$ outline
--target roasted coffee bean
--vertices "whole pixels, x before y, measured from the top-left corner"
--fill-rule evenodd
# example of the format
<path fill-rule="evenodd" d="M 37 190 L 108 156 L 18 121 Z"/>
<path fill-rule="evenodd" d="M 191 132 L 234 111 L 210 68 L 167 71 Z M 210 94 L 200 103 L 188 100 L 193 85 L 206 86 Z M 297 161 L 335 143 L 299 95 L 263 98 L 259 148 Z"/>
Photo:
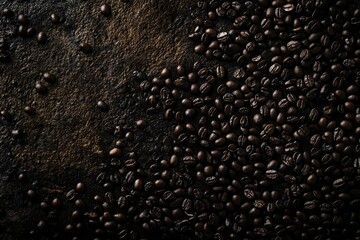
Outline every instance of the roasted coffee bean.
<path fill-rule="evenodd" d="M 74 189 L 71 190 L 66 193 L 66 198 L 70 201 L 72 201 L 76 199 L 78 195 Z"/>
<path fill-rule="evenodd" d="M 273 75 L 277 75 L 281 72 L 282 68 L 282 66 L 278 63 L 274 63 L 274 64 L 270 66 L 269 71 L 269 73 Z"/>
<path fill-rule="evenodd" d="M 226 32 L 221 32 L 217 34 L 217 39 L 220 43 L 224 43 L 228 41 L 230 37 L 228 33 Z"/>
<path fill-rule="evenodd" d="M 92 53 L 93 52 L 93 48 L 90 44 L 83 42 L 84 43 L 80 43 L 79 48 L 79 50 L 86 54 Z"/>
<path fill-rule="evenodd" d="M 287 47 L 289 51 L 293 52 L 299 50 L 302 46 L 301 42 L 297 41 L 290 41 L 287 43 Z"/>
<path fill-rule="evenodd" d="M 255 196 L 254 190 L 253 192 L 251 189 L 245 189 L 244 192 L 244 196 L 249 199 L 253 199 Z"/>
<path fill-rule="evenodd" d="M 29 29 L 25 26 L 24 25 L 20 25 L 18 29 L 18 32 L 19 36 L 23 37 L 27 37 L 27 29 Z"/>
<path fill-rule="evenodd" d="M 37 36 L 37 39 L 38 43 L 43 44 L 47 42 L 47 37 L 46 33 L 42 32 L 39 32 Z"/>
<path fill-rule="evenodd" d="M 38 81 L 37 81 L 35 85 L 35 88 L 36 90 L 39 94 L 43 94 L 44 95 L 48 93 L 48 89 L 42 82 Z"/>
<path fill-rule="evenodd" d="M 101 111 L 105 112 L 109 111 L 109 105 L 104 101 L 101 100 L 97 102 L 97 106 Z"/>
<path fill-rule="evenodd" d="M 101 5 L 100 10 L 101 14 L 108 17 L 109 16 L 111 15 L 111 7 L 107 4 L 105 3 Z"/>
<path fill-rule="evenodd" d="M 22 14 L 18 15 L 18 21 L 20 25 L 28 26 L 27 25 L 29 24 L 29 20 L 28 17 Z"/>
<path fill-rule="evenodd" d="M 24 111 L 27 115 L 31 116 L 35 115 L 36 110 L 34 110 L 36 109 L 30 106 L 26 106 L 24 109 Z"/>
<path fill-rule="evenodd" d="M 84 193 L 86 189 L 86 187 L 84 183 L 82 182 L 78 182 L 76 185 L 75 190 L 79 193 Z"/>
<path fill-rule="evenodd" d="M 139 129 L 143 129 L 147 127 L 147 125 L 148 125 L 146 120 L 141 119 L 136 121 L 136 125 Z"/>
<path fill-rule="evenodd" d="M 56 25 L 60 23 L 60 18 L 57 14 L 53 13 L 50 15 L 50 19 L 52 23 L 52 24 Z"/>
<path fill-rule="evenodd" d="M 61 199 L 57 198 L 54 198 L 51 203 L 53 207 L 58 208 L 62 206 L 62 202 Z"/>
<path fill-rule="evenodd" d="M 337 180 L 333 181 L 333 184 L 332 184 L 336 191 L 337 190 L 342 190 L 345 186 L 345 182 L 342 178 L 338 178 L 340 179 L 335 179 Z"/>
<path fill-rule="evenodd" d="M 216 76 L 220 79 L 222 79 L 226 77 L 227 75 L 227 70 L 224 66 L 220 65 L 216 68 Z"/>
<path fill-rule="evenodd" d="M 244 77 L 245 75 L 245 70 L 243 68 L 239 68 L 235 70 L 233 74 L 233 77 L 237 79 L 240 79 Z"/>
<path fill-rule="evenodd" d="M 8 8 L 4 8 L 2 11 L 2 15 L 7 18 L 10 18 L 14 16 L 14 14 L 13 10 L 12 10 Z"/>
<path fill-rule="evenodd" d="M 43 74 L 43 79 L 47 82 L 52 84 L 56 82 L 56 77 L 52 74 L 47 72 Z"/>
<path fill-rule="evenodd" d="M 201 83 L 199 90 L 202 94 L 206 94 L 210 92 L 211 88 L 211 85 L 208 83 L 203 83 L 202 85 Z"/>
<path fill-rule="evenodd" d="M 192 205 L 193 204 L 191 199 L 187 198 L 185 198 L 182 203 L 182 209 L 185 211 L 189 211 L 191 209 Z"/>
<path fill-rule="evenodd" d="M 270 135 L 272 135 L 274 133 L 275 129 L 274 125 L 270 124 L 268 124 L 264 126 L 262 132 L 261 130 L 260 136 L 262 139 L 266 139 L 270 137 Z"/>
<path fill-rule="evenodd" d="M 304 78 L 304 83 L 306 87 L 312 88 L 314 86 L 315 82 L 314 78 L 310 75 L 305 75 Z"/>

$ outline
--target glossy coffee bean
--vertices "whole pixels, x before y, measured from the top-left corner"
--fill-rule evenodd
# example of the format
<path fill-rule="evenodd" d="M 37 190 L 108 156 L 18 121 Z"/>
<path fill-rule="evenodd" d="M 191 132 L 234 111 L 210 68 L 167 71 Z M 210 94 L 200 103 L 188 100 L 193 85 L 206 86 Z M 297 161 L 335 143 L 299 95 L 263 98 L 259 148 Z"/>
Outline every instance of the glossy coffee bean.
<path fill-rule="evenodd" d="M 101 14 L 107 17 L 111 15 L 111 9 L 110 5 L 109 5 L 105 3 L 101 5 L 100 10 Z"/>
<path fill-rule="evenodd" d="M 47 42 L 47 37 L 46 33 L 42 32 L 39 32 L 37 35 L 37 39 L 38 43 L 43 44 Z"/>

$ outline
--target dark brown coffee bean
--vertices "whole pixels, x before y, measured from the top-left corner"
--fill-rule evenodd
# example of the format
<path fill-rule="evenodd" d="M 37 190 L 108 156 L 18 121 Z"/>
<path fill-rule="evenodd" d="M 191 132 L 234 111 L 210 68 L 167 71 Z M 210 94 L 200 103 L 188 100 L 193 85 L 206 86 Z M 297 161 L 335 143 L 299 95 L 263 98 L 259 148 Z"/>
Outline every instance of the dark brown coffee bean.
<path fill-rule="evenodd" d="M 304 209 L 310 211 L 316 209 L 317 206 L 316 205 L 315 201 L 308 201 L 304 203 Z"/>
<path fill-rule="evenodd" d="M 270 137 L 270 135 L 272 135 L 274 133 L 275 129 L 274 125 L 270 124 L 268 124 L 264 126 L 262 132 L 261 130 L 260 136 L 262 139 L 266 139 Z"/>
<path fill-rule="evenodd" d="M 220 79 L 222 79 L 226 77 L 227 75 L 227 70 L 223 65 L 219 65 L 218 67 L 217 65 L 216 72 L 216 76 Z"/>
<path fill-rule="evenodd" d="M 293 52 L 299 50 L 302 46 L 301 42 L 297 41 L 290 41 L 287 43 L 287 47 L 289 51 Z"/>
<path fill-rule="evenodd" d="M 224 43 L 228 41 L 230 37 L 228 33 L 226 32 L 221 32 L 217 34 L 217 39 L 220 43 Z"/>
<path fill-rule="evenodd" d="M 351 122 L 346 120 L 344 120 L 340 122 L 340 127 L 344 129 L 345 130 L 351 130 L 353 126 Z"/>
<path fill-rule="evenodd" d="M 337 53 L 340 49 L 341 43 L 339 41 L 335 40 L 331 45 L 331 51 L 334 51 L 332 52 Z"/>
<path fill-rule="evenodd" d="M 205 48 L 204 44 L 198 44 L 200 45 L 196 45 L 194 49 L 194 52 L 198 54 L 201 54 L 205 52 Z"/>
<path fill-rule="evenodd" d="M 52 24 L 56 25 L 60 23 L 60 21 L 61 23 L 60 18 L 57 14 L 54 13 L 50 15 L 50 19 L 52 23 Z"/>
<path fill-rule="evenodd" d="M 338 190 L 342 190 L 345 186 L 345 182 L 342 178 L 338 178 L 340 179 L 335 179 L 337 180 L 333 181 L 333 184 L 332 184 L 335 189 Z"/>
<path fill-rule="evenodd" d="M 52 84 L 56 82 L 56 77 L 52 74 L 47 72 L 43 74 L 43 79 L 47 82 Z"/>
<path fill-rule="evenodd" d="M 101 100 L 97 102 L 97 106 L 101 111 L 105 112 L 109 111 L 109 105 L 104 101 Z"/>
<path fill-rule="evenodd" d="M 70 201 L 71 201 L 75 200 L 78 196 L 78 195 L 74 189 L 71 189 L 73 190 L 68 191 L 65 196 L 66 196 L 66 198 Z"/>
<path fill-rule="evenodd" d="M 18 21 L 20 25 L 27 26 L 29 24 L 29 20 L 28 17 L 22 14 L 21 14 L 19 15 L 18 16 Z"/>
<path fill-rule="evenodd" d="M 240 79 L 244 77 L 245 75 L 245 70 L 243 68 L 239 68 L 235 70 L 233 74 L 233 77 L 237 79 Z"/>
<path fill-rule="evenodd" d="M 84 43 L 80 43 L 79 48 L 79 50 L 86 54 L 92 53 L 93 52 L 93 48 L 90 44 L 83 42 Z"/>
<path fill-rule="evenodd" d="M 46 33 L 42 32 L 39 32 L 37 36 L 37 39 L 38 43 L 42 44 L 46 43 L 47 39 L 47 37 Z"/>
<path fill-rule="evenodd" d="M 111 9 L 110 5 L 109 5 L 105 3 L 101 5 L 100 10 L 101 14 L 107 17 L 111 15 Z"/>
<path fill-rule="evenodd" d="M 7 18 L 10 18 L 14 16 L 14 14 L 13 10 L 12 10 L 8 8 L 4 8 L 2 11 L 2 15 Z"/>
<path fill-rule="evenodd" d="M 211 85 L 208 83 L 204 83 L 202 84 L 201 84 L 199 89 L 202 94 L 206 94 L 210 92 L 211 88 Z"/>
<path fill-rule="evenodd" d="M 274 75 L 278 75 L 282 70 L 282 66 L 278 63 L 274 63 L 274 64 L 270 66 L 269 71 L 270 74 Z"/>
<path fill-rule="evenodd" d="M 136 125 L 139 129 L 143 129 L 147 127 L 147 125 L 148 125 L 146 120 L 141 119 L 137 121 L 136 120 Z"/>
<path fill-rule="evenodd" d="M 137 179 L 134 181 L 133 188 L 134 186 L 134 190 L 139 191 L 141 191 L 143 187 L 143 183 L 141 179 Z"/>
<path fill-rule="evenodd" d="M 245 189 L 244 192 L 244 196 L 249 199 L 253 199 L 255 196 L 254 190 L 253 192 L 251 189 Z"/>
<path fill-rule="evenodd" d="M 31 116 L 35 115 L 35 108 L 34 108 L 30 106 L 26 106 L 24 109 L 24 111 L 27 115 Z"/>
<path fill-rule="evenodd" d="M 84 193 L 86 190 L 86 185 L 82 182 L 78 182 L 76 185 L 75 190 L 80 193 Z"/>
<path fill-rule="evenodd" d="M 182 209 L 185 211 L 189 211 L 191 209 L 192 205 L 193 204 L 191 199 L 187 198 L 185 198 L 182 203 Z"/>
<path fill-rule="evenodd" d="M 35 87 L 36 91 L 40 94 L 44 94 L 44 95 L 48 93 L 48 88 L 41 82 L 37 81 L 35 85 Z"/>
<path fill-rule="evenodd" d="M 26 31 L 26 36 L 31 38 L 35 36 L 36 32 L 35 29 L 30 27 L 30 29 L 29 27 Z"/>
<path fill-rule="evenodd" d="M 54 198 L 52 201 L 52 206 L 56 208 L 60 208 L 62 206 L 62 202 L 61 199 L 57 198 Z"/>

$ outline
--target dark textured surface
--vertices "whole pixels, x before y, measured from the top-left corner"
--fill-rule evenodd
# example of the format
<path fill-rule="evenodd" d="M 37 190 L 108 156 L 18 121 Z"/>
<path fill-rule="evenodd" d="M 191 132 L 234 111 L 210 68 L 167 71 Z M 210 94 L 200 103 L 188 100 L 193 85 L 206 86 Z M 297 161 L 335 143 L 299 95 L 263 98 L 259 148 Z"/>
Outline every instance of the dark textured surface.
<path fill-rule="evenodd" d="M 353 8 L 357 0 L 311 0 L 187 1 L 123 1 L 97 1 L 51 2 L 3 1 L 0 10 L 0 43 L 0 239 L 7 239 L 219 239 L 360 239 L 360 176 L 359 159 L 360 113 L 358 93 L 360 86 L 360 39 L 357 31 L 360 24 L 360 10 Z M 5 7 L 11 8 L 16 14 L 4 12 Z M 19 37 L 31 33 L 33 37 Z"/>
<path fill-rule="evenodd" d="M 127 3 L 119 1 L 107 1 L 112 7 L 112 15 L 106 18 L 100 14 L 101 1 L 16 1 L 0 0 L 0 10 L 11 8 L 15 14 L 11 19 L 0 16 L 0 37 L 8 43 L 11 62 L 7 64 L 0 64 L 0 109 L 9 111 L 13 116 L 11 121 L 0 118 L 0 239 L 15 239 L 26 238 L 28 232 L 39 220 L 43 214 L 37 205 L 30 204 L 25 196 L 28 188 L 38 189 L 43 196 L 50 194 L 62 194 L 81 179 L 90 185 L 99 171 L 99 164 L 105 160 L 112 138 L 106 132 L 106 128 L 113 128 L 123 120 L 136 120 L 143 111 L 133 105 L 140 105 L 136 95 L 129 94 L 128 87 L 134 70 L 148 70 L 182 62 L 190 44 L 187 35 L 190 20 L 188 13 L 190 1 L 134 1 Z M 39 44 L 34 38 L 20 38 L 16 33 L 18 26 L 17 17 L 20 13 L 27 15 L 30 21 L 30 26 L 47 34 L 49 40 L 44 44 Z M 49 85 L 47 95 L 38 94 L 35 90 L 35 82 L 41 80 L 43 72 L 49 72 L 57 76 L 57 83 Z M 58 25 L 52 25 L 50 19 L 52 12 L 66 18 L 65 22 Z M 12 129 L 22 129 L 26 137 L 20 140 L 13 140 L 10 135 Z M 94 49 L 93 53 L 85 54 L 79 50 L 79 43 L 88 42 Z M 110 107 L 110 112 L 103 113 L 95 106 L 98 100 L 104 100 Z M 33 106 L 37 113 L 33 116 L 26 115 L 23 110 L 25 106 Z M 26 184 L 20 184 L 17 177 L 20 172 L 25 172 L 28 178 Z M 144 143 L 143 149 L 152 149 L 153 145 Z M 157 130 L 161 132 L 162 126 Z"/>

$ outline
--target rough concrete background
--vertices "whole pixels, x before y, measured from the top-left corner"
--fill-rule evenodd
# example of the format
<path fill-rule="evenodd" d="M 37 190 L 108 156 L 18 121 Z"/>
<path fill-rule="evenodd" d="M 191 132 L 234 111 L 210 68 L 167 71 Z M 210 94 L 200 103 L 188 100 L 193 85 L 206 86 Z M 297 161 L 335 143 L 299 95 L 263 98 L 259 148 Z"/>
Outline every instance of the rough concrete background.
<path fill-rule="evenodd" d="M 193 1 L 135 0 L 126 3 L 116 0 L 106 2 L 112 6 L 112 15 L 106 18 L 100 14 L 100 7 L 103 2 L 98 0 L 84 1 L 50 1 L 46 0 L 30 1 L 20 1 L 0 0 L 0 10 L 10 8 L 16 13 L 12 19 L 0 16 L 0 36 L 8 43 L 11 60 L 9 64 L 0 63 L 0 110 L 8 110 L 12 115 L 11 122 L 0 117 L 0 239 L 26 239 L 29 230 L 36 222 L 42 214 L 38 207 L 28 202 L 25 197 L 27 189 L 40 189 L 43 195 L 57 193 L 62 194 L 80 180 L 91 184 L 99 171 L 100 164 L 106 160 L 106 156 L 113 139 L 107 132 L 126 118 L 137 119 L 139 114 L 144 114 L 137 100 L 138 94 L 129 92 L 133 70 L 142 70 L 148 72 L 181 63 L 191 62 L 192 54 L 192 44 L 187 38 L 191 23 L 189 8 Z M 20 13 L 27 15 L 30 21 L 30 26 L 47 34 L 49 40 L 44 44 L 40 44 L 34 38 L 21 38 L 16 33 L 18 26 L 17 17 Z M 46 95 L 38 94 L 35 90 L 35 81 L 41 81 L 41 75 L 45 72 L 49 72 L 57 76 L 57 82 L 48 86 L 50 92 Z M 93 46 L 94 50 L 92 54 L 85 54 L 79 51 L 79 44 L 86 42 Z M 13 140 L 10 133 L 14 129 L 22 129 L 26 137 L 22 140 Z M 110 104 L 110 112 L 103 113 L 95 105 L 100 99 Z M 54 26 L 49 19 L 52 13 L 65 17 L 65 22 Z M 23 110 L 25 106 L 33 106 L 36 110 L 35 116 L 27 116 Z M 21 173 L 25 173 L 28 179 L 24 184 L 20 183 L 17 176 Z M 163 132 L 161 127 L 149 134 L 148 140 Z M 142 151 L 155 147 L 145 143 Z"/>

